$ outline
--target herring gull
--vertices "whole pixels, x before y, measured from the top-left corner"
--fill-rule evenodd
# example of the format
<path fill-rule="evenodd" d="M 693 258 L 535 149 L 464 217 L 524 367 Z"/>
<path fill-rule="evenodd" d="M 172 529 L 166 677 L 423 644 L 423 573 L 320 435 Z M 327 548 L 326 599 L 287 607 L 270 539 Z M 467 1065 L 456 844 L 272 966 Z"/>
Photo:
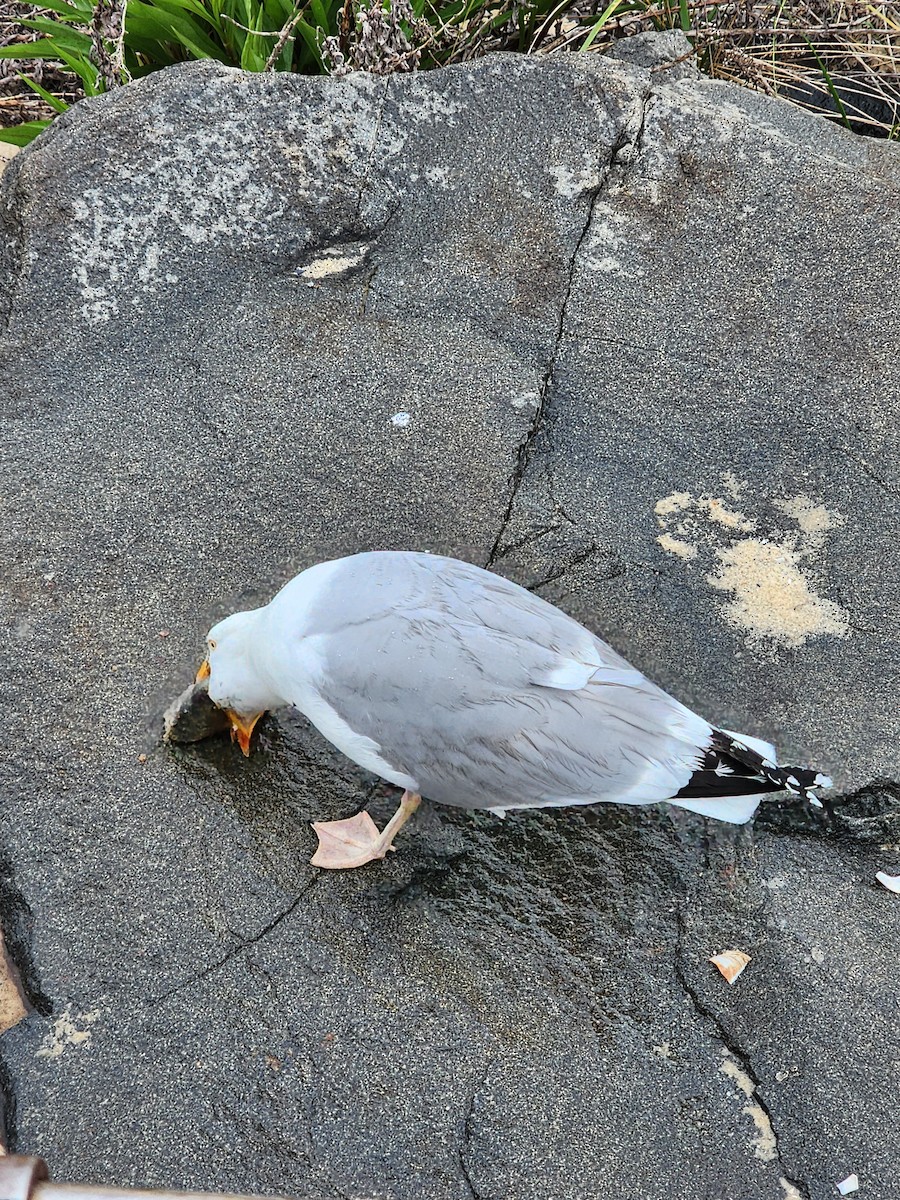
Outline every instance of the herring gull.
<path fill-rule="evenodd" d="M 663 691 L 594 634 L 551 604 L 498 575 L 459 560 L 425 553 L 376 551 L 316 564 L 293 579 L 264 607 L 231 615 L 208 632 L 208 656 L 197 677 L 208 677 L 209 696 L 232 720 L 232 735 L 247 755 L 254 726 L 265 711 L 293 705 L 348 758 L 403 790 L 400 808 L 382 832 L 365 811 L 347 820 L 313 823 L 320 842 L 312 863 L 327 868 L 348 868 L 385 857 L 397 833 L 424 798 L 443 804 L 504 814 L 506 810 L 612 802 L 638 805 L 665 802 L 737 825 L 750 821 L 765 793 L 785 790 L 818 804 L 813 788 L 830 786 L 830 779 L 809 769 L 778 766 L 773 745 L 715 727 Z"/>

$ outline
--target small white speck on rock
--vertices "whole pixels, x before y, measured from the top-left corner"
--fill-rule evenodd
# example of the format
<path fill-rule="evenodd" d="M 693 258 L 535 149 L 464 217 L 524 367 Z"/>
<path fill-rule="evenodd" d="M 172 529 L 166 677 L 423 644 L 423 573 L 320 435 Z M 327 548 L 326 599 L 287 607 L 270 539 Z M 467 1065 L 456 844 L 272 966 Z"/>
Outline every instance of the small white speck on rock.
<path fill-rule="evenodd" d="M 401 411 L 394 414 L 391 418 L 391 424 L 398 428 L 406 428 L 410 422 L 410 413 L 405 411 Z"/>
<path fill-rule="evenodd" d="M 836 1185 L 838 1192 L 842 1195 L 848 1195 L 857 1191 L 859 1187 L 858 1175 L 852 1174 Z"/>

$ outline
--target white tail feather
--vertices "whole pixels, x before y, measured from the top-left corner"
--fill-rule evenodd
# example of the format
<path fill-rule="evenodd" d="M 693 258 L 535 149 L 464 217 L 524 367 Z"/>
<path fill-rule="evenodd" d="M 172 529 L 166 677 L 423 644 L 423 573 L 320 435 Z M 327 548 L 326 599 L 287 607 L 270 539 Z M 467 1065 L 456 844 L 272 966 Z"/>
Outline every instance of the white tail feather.
<path fill-rule="evenodd" d="M 668 801 L 672 805 L 732 824 L 744 824 L 752 819 L 760 802 L 767 793 L 762 794 L 719 797 L 687 798 L 674 798 Z"/>
<path fill-rule="evenodd" d="M 759 754 L 764 759 L 773 764 L 777 764 L 776 750 L 774 745 L 761 739 L 723 729 L 722 731 L 741 745 Z"/>

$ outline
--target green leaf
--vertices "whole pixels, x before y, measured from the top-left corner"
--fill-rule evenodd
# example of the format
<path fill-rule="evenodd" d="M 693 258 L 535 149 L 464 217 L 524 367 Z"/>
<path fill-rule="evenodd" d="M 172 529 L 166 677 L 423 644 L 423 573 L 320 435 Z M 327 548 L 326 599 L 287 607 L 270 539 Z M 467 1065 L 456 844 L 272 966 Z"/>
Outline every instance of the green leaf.
<path fill-rule="evenodd" d="M 55 59 L 59 57 L 56 43 L 50 38 L 43 38 L 34 42 L 26 43 L 17 43 L 0 47 L 0 58 L 25 60 L 38 59 Z"/>
<path fill-rule="evenodd" d="M 254 72 L 261 72 L 267 59 L 267 53 L 261 52 L 259 46 L 260 39 L 253 36 L 248 36 L 243 47 L 240 60 L 240 65 L 242 69 Z"/>
<path fill-rule="evenodd" d="M 80 2 L 70 3 L 66 0 L 41 0 L 40 8 L 55 12 L 64 19 L 75 21 L 86 24 L 90 21 L 92 13 L 92 7 L 90 3 Z"/>
<path fill-rule="evenodd" d="M 52 123 L 50 119 L 37 120 L 25 122 L 15 126 L 0 129 L 0 141 L 15 145 L 22 146 L 28 145 L 32 141 Z"/>
<path fill-rule="evenodd" d="M 146 40 L 156 40 L 164 44 L 176 41 L 185 47 L 195 59 L 212 58 L 227 62 L 227 57 L 221 46 L 211 39 L 192 17 L 186 12 L 179 13 L 165 10 L 140 0 L 129 0 L 126 12 L 126 41 L 129 29 L 133 29 L 136 35 Z"/>
<path fill-rule="evenodd" d="M 309 51 L 319 70 L 322 70 L 321 44 L 319 31 L 304 20 L 300 20 L 295 27 L 295 32 L 299 34 Z"/>
<path fill-rule="evenodd" d="M 64 52 L 74 57 L 87 59 L 90 55 L 92 48 L 92 44 L 90 36 L 87 32 L 64 23 L 46 19 L 36 19 L 32 22 L 22 21 L 24 25 L 30 24 L 35 28 L 47 33 L 51 44 L 55 47 L 57 52 L 55 57 L 60 57 L 60 53 Z"/>
<path fill-rule="evenodd" d="M 66 102 L 53 95 L 39 84 L 22 73 L 18 73 L 18 78 L 42 98 L 49 105 L 57 112 L 64 112 L 68 110 L 69 106 Z"/>
<path fill-rule="evenodd" d="M 200 0 L 150 0 L 149 7 L 156 7 L 176 16 L 187 16 L 191 14 L 205 25 L 211 27 L 221 38 L 221 22 L 216 11 Z"/>
<path fill-rule="evenodd" d="M 102 91 L 97 67 L 92 64 L 86 55 L 72 54 L 58 45 L 56 57 L 81 78 L 87 96 L 95 96 Z"/>
<path fill-rule="evenodd" d="M 182 45 L 177 41 L 162 43 L 153 37 L 143 38 L 132 31 L 127 36 L 125 62 L 133 77 L 141 77 L 161 68 L 183 61 L 187 55 Z"/>
<path fill-rule="evenodd" d="M 309 5 L 309 10 L 313 18 L 314 24 L 326 35 L 333 31 L 334 22 L 330 18 L 321 0 L 310 0 Z"/>
<path fill-rule="evenodd" d="M 288 0 L 266 0 L 263 6 L 266 27 L 273 30 L 280 30 L 291 18 L 297 10 L 297 6 Z"/>

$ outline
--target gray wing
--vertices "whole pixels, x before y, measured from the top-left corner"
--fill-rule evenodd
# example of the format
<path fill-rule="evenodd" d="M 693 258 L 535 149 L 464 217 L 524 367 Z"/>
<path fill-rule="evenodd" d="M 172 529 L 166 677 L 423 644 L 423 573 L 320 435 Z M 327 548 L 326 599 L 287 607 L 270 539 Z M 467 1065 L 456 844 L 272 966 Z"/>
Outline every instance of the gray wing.
<path fill-rule="evenodd" d="M 465 807 L 526 807 L 601 800 L 640 803 L 670 798 L 688 781 L 711 727 L 649 681 L 616 652 L 562 612 L 509 581 L 473 566 L 432 556 L 383 553 L 358 556 L 331 583 L 310 615 L 306 631 L 320 647 L 322 672 L 315 684 L 321 697 L 355 733 L 371 738 L 388 764 L 417 781 L 421 793 L 432 800 Z"/>

